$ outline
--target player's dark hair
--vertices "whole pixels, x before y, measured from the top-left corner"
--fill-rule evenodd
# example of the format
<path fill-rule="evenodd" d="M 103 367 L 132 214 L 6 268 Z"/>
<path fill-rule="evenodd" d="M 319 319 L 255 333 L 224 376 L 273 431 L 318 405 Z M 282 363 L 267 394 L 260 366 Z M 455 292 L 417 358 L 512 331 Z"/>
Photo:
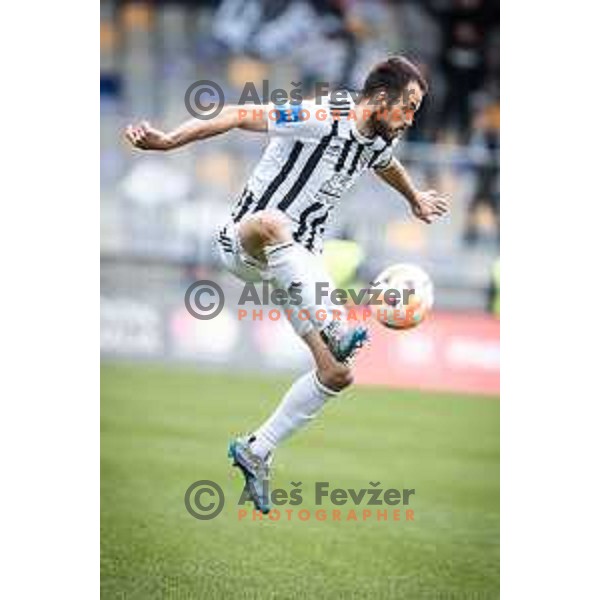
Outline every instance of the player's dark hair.
<path fill-rule="evenodd" d="M 363 87 L 362 94 L 363 97 L 370 98 L 380 91 L 386 91 L 391 99 L 395 101 L 402 93 L 411 81 L 416 81 L 420 87 L 424 95 L 428 92 L 428 85 L 426 80 L 416 66 L 406 58 L 399 56 L 395 56 L 377 64 L 369 73 Z"/>

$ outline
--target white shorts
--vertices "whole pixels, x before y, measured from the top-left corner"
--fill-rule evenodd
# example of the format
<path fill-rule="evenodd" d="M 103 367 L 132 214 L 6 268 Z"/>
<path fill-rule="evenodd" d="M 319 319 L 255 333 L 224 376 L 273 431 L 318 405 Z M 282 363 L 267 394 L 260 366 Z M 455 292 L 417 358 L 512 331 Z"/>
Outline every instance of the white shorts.
<path fill-rule="evenodd" d="M 216 243 L 219 253 L 220 260 L 228 271 L 243 281 L 253 283 L 261 281 L 269 281 L 272 279 L 269 273 L 267 265 L 250 256 L 244 249 L 240 241 L 236 224 L 231 221 L 219 228 L 216 234 Z"/>
<path fill-rule="evenodd" d="M 243 248 L 239 238 L 237 225 L 231 221 L 218 229 L 216 235 L 216 242 L 221 262 L 228 271 L 244 282 L 255 283 L 262 281 L 273 282 L 273 276 L 267 264 L 252 257 Z M 308 319 L 299 317 L 300 308 L 295 304 L 286 303 L 280 307 L 289 317 L 290 322 L 297 334 L 303 337 L 315 327 Z M 328 281 L 330 290 L 334 288 L 320 258 L 306 250 L 307 256 L 313 263 L 316 281 Z M 331 309 L 330 305 L 323 308 Z"/>

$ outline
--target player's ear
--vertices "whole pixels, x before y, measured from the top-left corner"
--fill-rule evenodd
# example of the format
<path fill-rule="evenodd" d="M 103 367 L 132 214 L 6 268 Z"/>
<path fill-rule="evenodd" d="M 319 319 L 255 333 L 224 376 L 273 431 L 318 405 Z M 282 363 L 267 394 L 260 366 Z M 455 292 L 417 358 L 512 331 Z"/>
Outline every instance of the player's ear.
<path fill-rule="evenodd" d="M 377 103 L 383 110 L 387 110 L 388 106 L 388 95 L 385 90 L 381 90 L 377 95 Z"/>

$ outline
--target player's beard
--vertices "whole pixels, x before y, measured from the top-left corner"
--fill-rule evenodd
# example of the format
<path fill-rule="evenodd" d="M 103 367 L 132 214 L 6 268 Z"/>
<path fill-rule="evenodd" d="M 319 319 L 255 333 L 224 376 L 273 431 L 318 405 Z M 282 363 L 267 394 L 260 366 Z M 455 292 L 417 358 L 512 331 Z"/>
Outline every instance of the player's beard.
<path fill-rule="evenodd" d="M 390 142 L 401 135 L 401 131 L 394 132 L 390 127 L 386 121 L 381 118 L 376 113 L 371 116 L 371 127 L 375 134 L 383 138 L 386 142 Z"/>

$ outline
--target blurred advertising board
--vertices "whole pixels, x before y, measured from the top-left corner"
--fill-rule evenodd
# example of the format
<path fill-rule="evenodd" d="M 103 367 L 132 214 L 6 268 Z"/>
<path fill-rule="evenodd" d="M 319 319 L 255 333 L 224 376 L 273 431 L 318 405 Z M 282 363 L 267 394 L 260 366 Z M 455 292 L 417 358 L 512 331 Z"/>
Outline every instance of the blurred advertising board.
<path fill-rule="evenodd" d="M 367 350 L 359 355 L 356 364 L 356 382 L 360 384 L 370 384 L 438 391 L 490 394 L 500 394 L 500 327 L 498 318 L 482 313 L 435 313 L 418 328 L 402 332 L 390 330 L 379 326 L 371 328 L 372 341 Z"/>
<path fill-rule="evenodd" d="M 183 305 L 180 293 L 164 294 L 148 293 L 136 298 L 126 295 L 103 296 L 101 300 L 101 352 L 106 357 L 141 358 L 170 362 L 190 363 L 202 366 L 268 373 L 281 371 L 302 372 L 312 368 L 312 360 L 306 347 L 283 318 L 279 320 L 240 318 L 235 303 L 230 300 L 219 315 L 211 320 L 196 320 Z M 423 324 L 413 330 L 403 331 L 389 330 L 372 320 L 368 322 L 372 342 L 358 354 L 355 371 L 355 381 L 360 384 L 380 385 L 401 388 L 464 393 L 498 394 L 500 365 L 499 322 L 495 317 L 481 313 L 459 313 L 435 312 Z M 236 298 L 240 293 L 229 289 L 228 298 Z"/>
<path fill-rule="evenodd" d="M 149 303 L 127 298 L 111 298 L 101 297 L 101 318 L 100 341 L 102 354 L 122 355 L 126 356 L 130 355 L 150 357 L 161 356 L 165 350 L 162 322 L 162 317 L 157 307 Z"/>

